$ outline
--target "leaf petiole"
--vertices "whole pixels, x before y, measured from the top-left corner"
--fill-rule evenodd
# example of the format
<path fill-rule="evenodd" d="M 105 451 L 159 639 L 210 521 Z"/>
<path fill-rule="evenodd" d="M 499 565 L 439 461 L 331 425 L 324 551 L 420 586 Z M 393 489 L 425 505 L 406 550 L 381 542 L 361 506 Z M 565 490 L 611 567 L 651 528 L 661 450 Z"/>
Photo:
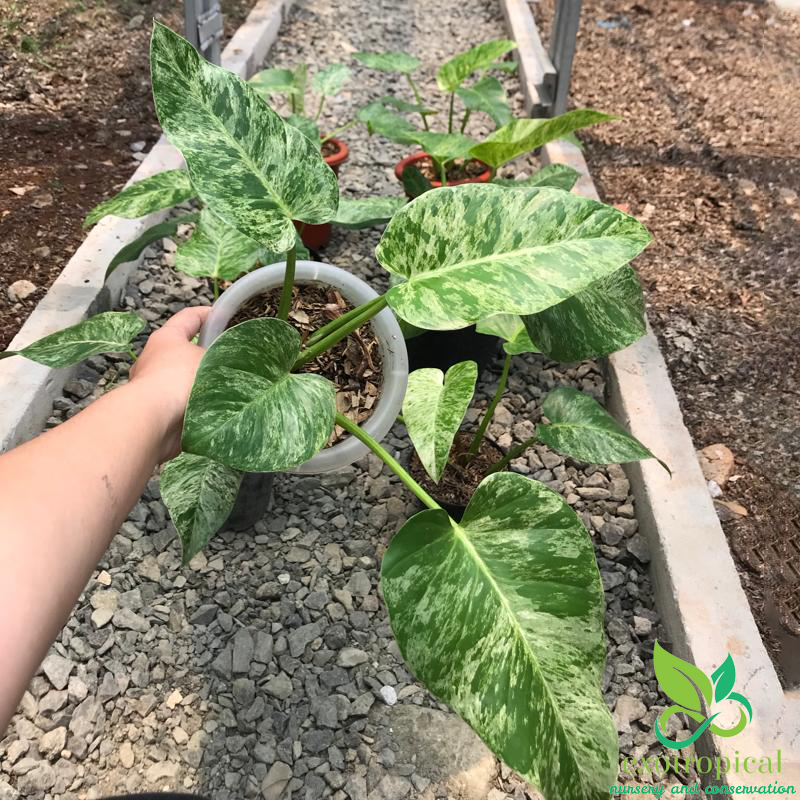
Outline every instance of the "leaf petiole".
<path fill-rule="evenodd" d="M 287 250 L 286 266 L 282 291 L 277 317 L 284 321 L 288 320 L 288 314 L 291 303 L 293 284 L 294 284 L 297 250 L 296 242 L 288 252 Z"/>
<path fill-rule="evenodd" d="M 505 390 L 511 362 L 511 354 L 506 354 L 501 375 L 497 389 L 476 433 L 472 441 L 468 451 L 469 456 L 474 457 L 478 453 L 480 445 L 493 416 L 500 399 Z"/>

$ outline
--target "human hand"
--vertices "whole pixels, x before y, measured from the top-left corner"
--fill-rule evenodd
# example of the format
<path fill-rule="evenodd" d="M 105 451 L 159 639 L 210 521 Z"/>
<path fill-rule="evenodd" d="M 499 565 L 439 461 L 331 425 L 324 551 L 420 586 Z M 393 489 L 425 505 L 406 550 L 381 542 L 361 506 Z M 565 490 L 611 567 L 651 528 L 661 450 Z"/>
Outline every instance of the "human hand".
<path fill-rule="evenodd" d="M 162 461 L 172 458 L 180 452 L 180 441 L 183 417 L 196 372 L 205 351 L 190 341 L 197 334 L 210 311 L 209 307 L 197 306 L 184 309 L 173 316 L 157 331 L 150 336 L 140 356 L 130 371 L 130 385 L 143 390 L 152 401 L 157 412 L 164 415 L 165 431 L 165 442 Z"/>

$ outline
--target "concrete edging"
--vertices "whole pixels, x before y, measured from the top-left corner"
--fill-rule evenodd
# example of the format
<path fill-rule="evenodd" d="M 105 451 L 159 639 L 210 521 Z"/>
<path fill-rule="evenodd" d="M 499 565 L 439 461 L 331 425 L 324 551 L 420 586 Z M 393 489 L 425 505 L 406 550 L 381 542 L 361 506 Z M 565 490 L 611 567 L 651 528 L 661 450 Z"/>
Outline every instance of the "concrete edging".
<path fill-rule="evenodd" d="M 649 325 L 647 334 L 636 343 L 606 359 L 610 411 L 674 470 L 672 480 L 654 460 L 624 465 L 635 495 L 640 529 L 647 538 L 652 553 L 651 570 L 657 602 L 677 654 L 710 675 L 731 652 L 737 669 L 735 688 L 751 700 L 754 720 L 736 738 L 723 738 L 708 732 L 696 742 L 699 753 L 726 758 L 734 765 L 736 758 L 770 756 L 775 763 L 776 750 L 782 750 L 782 769 L 778 784 L 800 784 L 800 690 L 784 692 L 762 641 L 703 476 L 655 335 Z M 589 198 L 600 199 L 580 149 L 561 140 L 543 147 L 543 164 L 560 163 L 573 167 L 582 175 L 573 191 Z M 535 21 L 526 0 L 500 0 L 513 39 L 530 43 Z M 528 114 L 535 108 L 539 96 L 530 90 L 533 77 L 541 72 L 534 46 L 523 46 L 517 52 Z M 758 786 L 772 784 L 776 775 L 752 775 L 727 771 L 723 781 L 732 786 Z M 722 727 L 732 727 L 739 715 L 733 706 L 721 714 Z"/>
<path fill-rule="evenodd" d="M 167 210 L 134 220 L 107 216 L 92 229 L 9 345 L 9 349 L 18 350 L 52 332 L 78 323 L 90 315 L 111 308 L 119 299 L 129 276 L 138 267 L 138 261 L 120 265 L 106 284 L 104 277 L 107 266 L 117 251 L 167 216 Z M 0 396 L 4 399 L 0 416 L 0 452 L 4 452 L 38 434 L 50 415 L 53 402 L 76 369 L 52 369 L 19 357 L 0 361 Z M 248 77 L 261 62 L 277 37 L 280 26 L 291 8 L 293 0 L 259 0 L 221 54 L 222 66 L 243 77 Z M 179 152 L 162 136 L 142 162 L 126 185 L 132 184 L 161 171 L 183 167 L 183 160 Z"/>

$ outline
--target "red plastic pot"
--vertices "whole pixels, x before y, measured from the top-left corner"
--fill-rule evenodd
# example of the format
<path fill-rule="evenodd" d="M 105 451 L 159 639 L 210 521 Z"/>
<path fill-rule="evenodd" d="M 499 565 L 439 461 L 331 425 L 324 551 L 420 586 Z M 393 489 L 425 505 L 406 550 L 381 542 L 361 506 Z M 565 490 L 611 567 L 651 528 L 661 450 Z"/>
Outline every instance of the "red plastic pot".
<path fill-rule="evenodd" d="M 301 240 L 305 246 L 311 250 L 317 251 L 327 245 L 330 240 L 332 232 L 332 227 L 330 223 L 316 224 L 306 224 L 295 221 L 295 226 L 300 233 Z M 349 158 L 349 149 L 346 143 L 335 138 L 327 140 L 338 148 L 333 154 L 324 157 L 325 161 L 338 177 L 339 167 Z"/>
<path fill-rule="evenodd" d="M 403 173 L 408 166 L 414 165 L 422 159 L 431 158 L 428 154 L 423 152 L 415 155 L 409 156 L 401 160 L 395 167 L 395 174 L 398 180 L 402 182 Z M 486 183 L 490 181 L 491 175 L 491 168 L 485 164 L 486 170 L 473 178 L 469 178 L 448 182 L 447 185 L 452 186 L 470 183 Z M 434 180 L 430 182 L 434 189 L 442 186 L 440 181 Z M 477 162 L 483 164 L 483 162 Z"/>

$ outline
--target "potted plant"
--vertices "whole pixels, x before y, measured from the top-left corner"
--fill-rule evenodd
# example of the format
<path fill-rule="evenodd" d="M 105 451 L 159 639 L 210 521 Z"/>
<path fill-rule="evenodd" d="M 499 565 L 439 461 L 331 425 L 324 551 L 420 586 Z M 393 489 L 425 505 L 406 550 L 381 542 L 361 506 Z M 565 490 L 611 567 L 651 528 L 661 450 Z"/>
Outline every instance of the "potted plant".
<path fill-rule="evenodd" d="M 642 225 L 616 209 L 548 187 L 508 190 L 498 186 L 474 184 L 429 191 L 395 213 L 375 250 L 378 263 L 404 281 L 331 320 L 303 341 L 282 312 L 292 303 L 295 261 L 287 256 L 276 317 L 249 319 L 222 331 L 208 348 L 199 368 L 186 411 L 181 454 L 163 468 L 162 493 L 180 535 L 188 561 L 224 523 L 233 507 L 243 473 L 294 470 L 325 448 L 336 425 L 376 454 L 426 507 L 395 534 L 382 563 L 382 585 L 393 631 L 410 669 L 441 701 L 451 704 L 496 754 L 552 800 L 604 797 L 618 770 L 617 733 L 600 691 L 604 659 L 603 594 L 591 541 L 577 516 L 559 496 L 541 484 L 517 474 L 497 471 L 482 480 L 459 522 L 454 520 L 370 434 L 337 409 L 334 387 L 324 377 L 307 372 L 309 364 L 388 308 L 411 324 L 446 330 L 472 325 L 497 314 L 540 315 L 575 300 L 569 314 L 590 316 L 625 301 L 615 294 L 612 280 L 650 241 Z M 291 219 L 305 217 L 316 223 L 334 215 L 332 192 L 318 171 L 319 153 L 298 145 L 253 104 L 246 84 L 201 60 L 192 48 L 162 26 L 155 25 L 152 54 L 154 91 L 161 124 L 186 158 L 193 184 L 213 213 L 271 250 L 294 249 Z M 263 165 L 273 148 L 261 148 L 264 122 L 285 146 L 279 154 L 292 179 L 275 185 L 265 180 Z M 58 333 L 73 358 L 88 351 L 81 335 Z M 21 354 L 52 358 L 56 341 Z M 228 131 L 256 131 L 233 146 Z M 211 85 L 222 93 L 211 104 L 202 99 Z M 121 334 L 110 349 L 124 349 Z M 210 109 L 231 124 L 209 118 Z M 105 326 L 94 317 L 82 325 Z M 559 322 L 544 322 L 554 332 Z"/>

